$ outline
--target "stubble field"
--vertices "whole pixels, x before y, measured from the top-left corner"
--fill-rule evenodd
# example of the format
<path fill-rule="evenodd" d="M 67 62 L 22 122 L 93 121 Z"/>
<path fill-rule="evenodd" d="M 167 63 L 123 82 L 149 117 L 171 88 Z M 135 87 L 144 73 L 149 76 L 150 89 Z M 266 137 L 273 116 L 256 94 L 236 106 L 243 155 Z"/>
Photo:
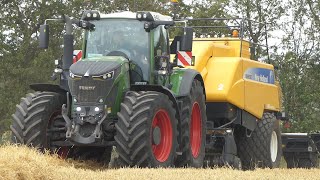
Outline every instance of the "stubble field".
<path fill-rule="evenodd" d="M 170 180 L 185 179 L 183 180 L 194 179 L 206 180 L 209 179 L 270 179 L 291 179 L 320 179 L 320 169 L 258 169 L 254 171 L 243 171 L 226 168 L 218 168 L 196 169 L 189 168 L 181 169 L 161 169 L 163 168 L 153 169 L 127 168 L 114 169 L 106 167 L 102 167 L 91 162 L 83 162 L 68 160 L 63 160 L 55 156 L 40 153 L 36 150 L 25 147 L 12 146 L 8 145 L 4 145 L 0 147 L 0 179 L 65 179 L 127 179 L 148 180 L 153 179 Z"/>

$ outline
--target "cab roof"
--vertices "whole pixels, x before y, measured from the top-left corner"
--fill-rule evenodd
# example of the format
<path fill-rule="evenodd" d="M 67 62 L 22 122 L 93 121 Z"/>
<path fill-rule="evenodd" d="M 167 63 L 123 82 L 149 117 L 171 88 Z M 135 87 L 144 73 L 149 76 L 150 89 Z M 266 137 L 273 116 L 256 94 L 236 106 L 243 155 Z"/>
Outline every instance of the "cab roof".
<path fill-rule="evenodd" d="M 124 12 L 120 12 L 108 14 L 102 14 L 101 12 L 100 17 L 102 19 L 115 18 L 136 19 L 137 19 L 137 13 L 144 14 L 142 13 L 147 13 L 152 15 L 154 20 L 157 21 L 173 21 L 172 17 L 163 15 L 159 13 L 155 12 L 145 11 L 147 12 L 139 12 L 123 11 Z"/>

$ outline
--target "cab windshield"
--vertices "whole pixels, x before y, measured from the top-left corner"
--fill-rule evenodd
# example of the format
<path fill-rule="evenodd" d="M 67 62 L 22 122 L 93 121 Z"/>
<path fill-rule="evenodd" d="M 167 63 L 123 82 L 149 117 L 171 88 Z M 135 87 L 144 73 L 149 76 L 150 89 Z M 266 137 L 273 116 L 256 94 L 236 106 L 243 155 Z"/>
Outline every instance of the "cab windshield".
<path fill-rule="evenodd" d="M 92 22 L 95 26 L 95 31 L 87 31 L 85 39 L 86 39 L 85 57 L 91 59 L 89 58 L 100 56 L 122 56 L 128 59 L 137 66 L 138 66 L 136 70 L 139 76 L 143 76 L 142 80 L 146 81 L 149 76 L 149 66 L 150 52 L 148 47 L 150 47 L 148 43 L 149 41 L 149 34 L 144 29 L 144 22 L 136 20 L 128 19 L 100 19 L 102 20 Z"/>

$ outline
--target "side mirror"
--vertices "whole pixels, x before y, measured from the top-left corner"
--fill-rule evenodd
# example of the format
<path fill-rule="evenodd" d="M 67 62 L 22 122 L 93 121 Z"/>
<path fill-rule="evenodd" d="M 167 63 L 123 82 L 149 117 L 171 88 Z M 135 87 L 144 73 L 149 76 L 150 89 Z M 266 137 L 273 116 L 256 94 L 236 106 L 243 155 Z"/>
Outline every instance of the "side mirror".
<path fill-rule="evenodd" d="M 180 50 L 183 51 L 192 51 L 193 37 L 193 29 L 190 27 L 184 27 L 183 30 L 183 34 L 181 40 Z"/>
<path fill-rule="evenodd" d="M 40 25 L 40 31 L 39 42 L 40 40 L 39 44 L 39 47 L 43 49 L 47 49 L 49 44 L 49 25 L 45 24 L 44 25 Z"/>

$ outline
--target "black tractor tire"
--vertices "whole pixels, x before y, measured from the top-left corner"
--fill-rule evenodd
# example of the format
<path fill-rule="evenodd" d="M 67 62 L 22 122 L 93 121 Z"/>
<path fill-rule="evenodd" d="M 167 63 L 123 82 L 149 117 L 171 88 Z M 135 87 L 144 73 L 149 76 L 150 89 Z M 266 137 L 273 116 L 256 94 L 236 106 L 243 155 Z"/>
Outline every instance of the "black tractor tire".
<path fill-rule="evenodd" d="M 50 139 L 47 132 L 50 125 L 50 121 L 54 120 L 61 121 L 61 107 L 65 100 L 64 96 L 57 93 L 51 92 L 36 92 L 32 93 L 28 93 L 26 97 L 21 99 L 21 103 L 16 106 L 16 112 L 12 115 L 13 119 L 12 124 L 10 128 L 12 132 L 12 137 L 11 139 L 13 143 L 22 144 L 39 148 L 43 150 L 48 149 L 52 151 L 58 150 L 61 147 L 50 147 Z"/>
<path fill-rule="evenodd" d="M 280 164 L 282 153 L 282 149 L 281 145 L 282 145 L 280 128 L 279 124 L 279 120 L 276 120 L 275 114 L 267 112 L 263 114 L 263 118 L 257 124 L 256 129 L 252 132 L 251 136 L 248 137 L 245 129 L 243 128 L 236 129 L 235 136 L 237 145 L 238 155 L 241 160 L 243 169 L 253 169 L 257 167 L 264 168 L 278 168 Z M 271 146 L 271 141 L 278 144 L 274 144 L 274 148 L 275 153 L 273 159 L 272 158 Z"/>
<path fill-rule="evenodd" d="M 118 115 L 118 121 L 115 126 L 116 128 L 116 134 L 115 138 L 116 144 L 116 150 L 119 156 L 117 160 L 117 165 L 123 167 L 131 166 L 146 167 L 168 167 L 172 166 L 176 157 L 177 143 L 177 122 L 176 111 L 171 100 L 165 95 L 159 92 L 148 91 L 142 92 L 136 92 L 128 91 L 125 96 L 122 104 L 121 102 L 121 109 Z M 167 130 L 166 133 L 161 133 L 162 131 Z M 165 138 L 165 140 L 162 139 L 162 134 Z M 156 141 L 154 137 L 159 137 Z M 165 141 L 170 143 L 164 144 Z"/>
<path fill-rule="evenodd" d="M 183 98 L 182 116 L 181 125 L 181 131 L 182 140 L 180 146 L 181 151 L 182 149 L 182 155 L 178 156 L 175 164 L 179 167 L 194 167 L 198 168 L 203 167 L 203 165 L 205 154 L 206 129 L 206 120 L 207 122 L 206 112 L 205 97 L 203 88 L 201 82 L 195 79 L 192 84 L 191 90 L 188 96 Z M 200 111 L 198 113 L 200 116 L 200 130 L 201 138 L 199 143 L 197 146 L 200 148 L 196 151 L 192 152 L 191 137 L 192 116 L 194 118 L 193 109 L 195 114 L 196 109 L 196 103 Z"/>
<path fill-rule="evenodd" d="M 41 151 L 48 150 L 52 153 L 57 153 L 62 158 L 72 158 L 84 160 L 105 160 L 105 163 L 109 163 L 111 154 L 111 149 L 104 149 L 92 147 L 60 147 L 51 145 L 52 141 L 66 141 L 65 133 L 66 134 L 65 122 L 61 114 L 62 105 L 66 102 L 66 96 L 52 92 L 35 92 L 33 93 L 29 93 L 26 97 L 21 99 L 21 103 L 16 106 L 16 112 L 12 115 L 13 119 L 11 127 L 12 135 L 11 139 L 12 143 L 28 145 L 40 149 Z M 58 131 L 50 131 L 55 128 Z"/>

